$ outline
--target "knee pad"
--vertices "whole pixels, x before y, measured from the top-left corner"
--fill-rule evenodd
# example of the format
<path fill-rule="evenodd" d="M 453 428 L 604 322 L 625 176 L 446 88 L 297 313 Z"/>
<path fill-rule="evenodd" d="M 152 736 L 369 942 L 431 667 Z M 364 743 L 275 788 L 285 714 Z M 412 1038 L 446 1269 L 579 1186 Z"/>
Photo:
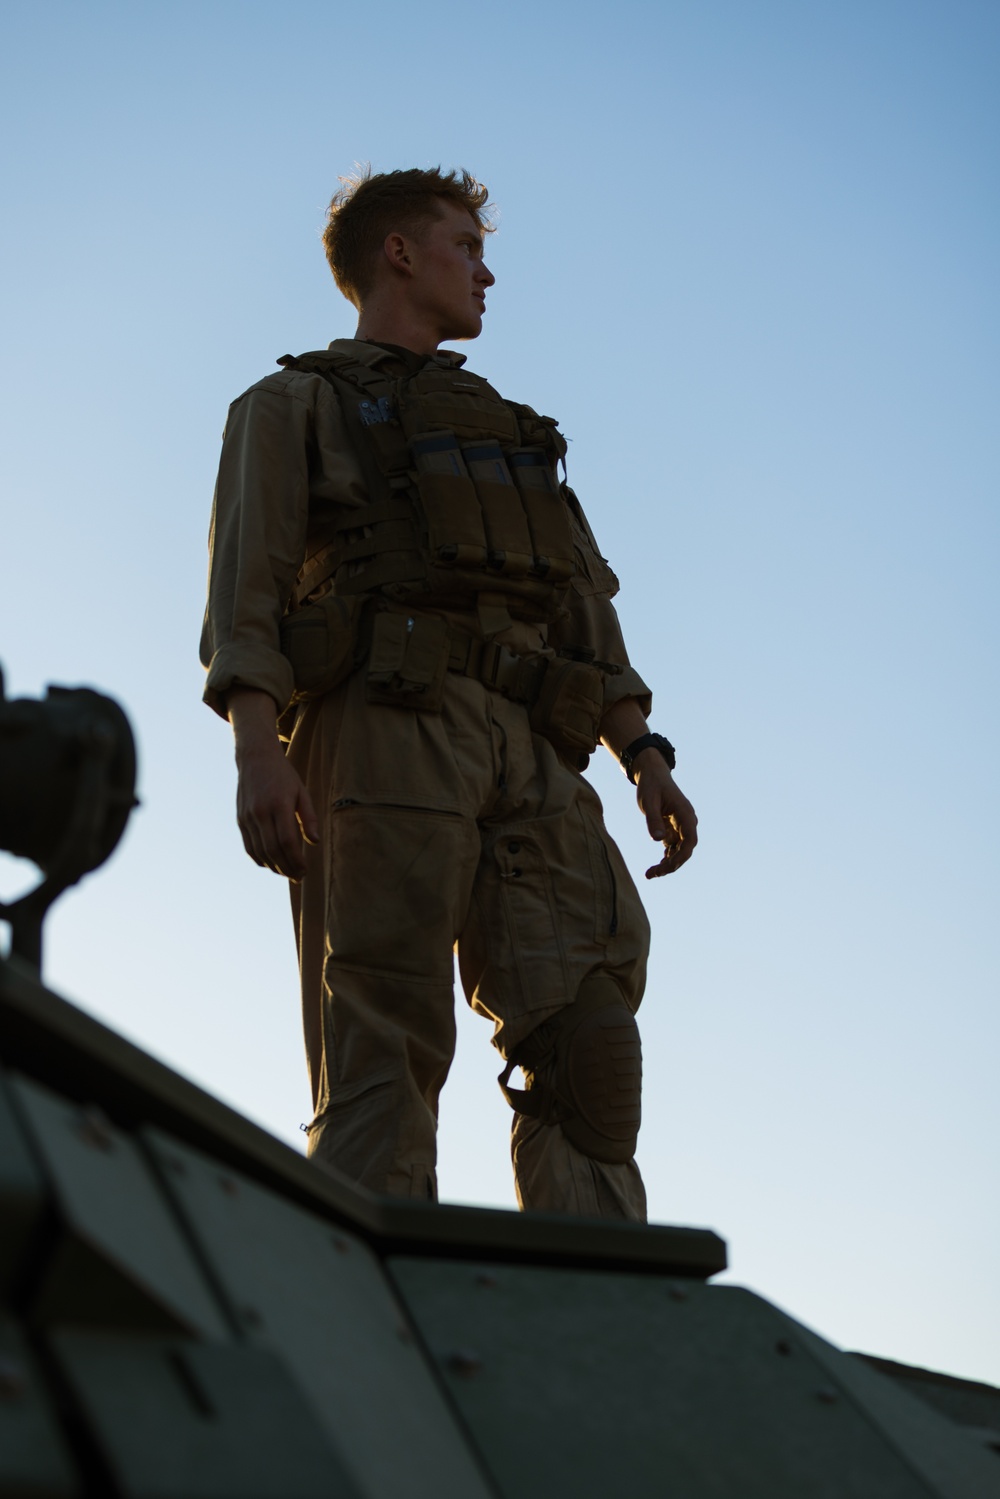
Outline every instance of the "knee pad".
<path fill-rule="evenodd" d="M 548 1125 L 559 1124 L 569 1142 L 589 1158 L 613 1165 L 627 1162 L 635 1154 L 641 1114 L 641 1045 L 635 1018 L 614 980 L 603 976 L 585 980 L 574 1003 L 541 1025 L 516 1047 L 498 1082 L 513 1109 Z M 528 1086 L 523 1092 L 506 1086 L 515 1065 L 523 1068 Z"/>

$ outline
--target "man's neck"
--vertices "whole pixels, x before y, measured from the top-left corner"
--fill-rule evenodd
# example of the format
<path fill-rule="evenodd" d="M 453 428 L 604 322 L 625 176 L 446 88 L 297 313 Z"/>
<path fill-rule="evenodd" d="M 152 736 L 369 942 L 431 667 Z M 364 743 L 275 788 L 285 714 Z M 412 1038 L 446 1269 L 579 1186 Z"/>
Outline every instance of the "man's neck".
<path fill-rule="evenodd" d="M 416 354 L 428 356 L 436 352 L 442 339 L 425 322 L 401 309 L 380 308 L 376 306 L 362 308 L 356 334 L 357 339 L 383 344 L 390 344 L 407 349 Z"/>

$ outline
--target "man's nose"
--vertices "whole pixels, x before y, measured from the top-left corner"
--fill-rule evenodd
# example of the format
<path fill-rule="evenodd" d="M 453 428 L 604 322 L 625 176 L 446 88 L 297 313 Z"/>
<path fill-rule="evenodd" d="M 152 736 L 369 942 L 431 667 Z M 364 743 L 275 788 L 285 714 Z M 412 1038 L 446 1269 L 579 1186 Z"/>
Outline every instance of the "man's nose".
<path fill-rule="evenodd" d="M 496 278 L 485 264 L 481 262 L 476 279 L 482 282 L 488 287 L 494 285 Z"/>

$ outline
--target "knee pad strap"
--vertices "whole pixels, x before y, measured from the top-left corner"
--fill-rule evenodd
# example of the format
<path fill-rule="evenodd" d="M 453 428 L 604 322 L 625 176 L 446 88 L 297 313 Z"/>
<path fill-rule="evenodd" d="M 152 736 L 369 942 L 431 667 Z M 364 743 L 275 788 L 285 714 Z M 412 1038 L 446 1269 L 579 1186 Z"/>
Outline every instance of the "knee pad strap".
<path fill-rule="evenodd" d="M 635 1018 L 614 979 L 601 975 L 584 981 L 575 1002 L 531 1032 L 514 1050 L 498 1083 L 512 1108 L 547 1125 L 559 1124 L 568 1140 L 587 1157 L 607 1163 L 625 1163 L 635 1154 L 641 1114 L 641 1045 Z M 508 1081 L 515 1065 L 524 1069 L 527 1090 L 510 1089 Z"/>

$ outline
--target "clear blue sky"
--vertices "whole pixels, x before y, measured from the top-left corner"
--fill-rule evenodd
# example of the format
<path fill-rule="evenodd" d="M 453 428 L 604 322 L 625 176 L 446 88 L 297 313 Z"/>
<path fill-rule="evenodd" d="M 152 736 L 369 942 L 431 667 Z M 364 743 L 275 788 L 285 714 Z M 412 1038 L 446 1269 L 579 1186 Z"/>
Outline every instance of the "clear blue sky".
<path fill-rule="evenodd" d="M 960 0 L 715 0 L 533 5 L 262 3 L 39 4 L 7 6 L 0 41 L 4 143 L 1 657 L 12 694 L 86 681 L 121 697 L 140 738 L 142 806 L 111 865 L 65 899 L 49 924 L 47 978 L 59 989 L 294 1143 L 308 1109 L 286 891 L 245 859 L 232 818 L 234 779 L 228 729 L 201 705 L 197 645 L 211 490 L 227 403 L 283 355 L 353 331 L 317 242 L 327 199 L 351 165 L 465 164 L 488 183 L 502 215 L 489 257 L 498 279 L 472 365 L 508 394 L 558 416 L 571 440 L 570 476 L 623 583 L 620 609 L 636 663 L 657 689 L 654 724 L 679 745 L 678 778 L 702 814 L 702 847 L 687 870 L 647 889 L 655 946 L 643 1021 L 648 1093 L 640 1154 L 656 1220 L 714 1226 L 729 1239 L 734 1279 L 753 1286 L 840 1344 L 1000 1383 L 997 1022 L 997 697 L 998 7 Z M 464 1012 L 440 1133 L 442 1194 L 453 1200 L 512 1204 L 506 1125 L 486 1026 Z M 650 854 L 626 781 L 610 761 L 594 767 L 612 831 L 638 873 Z M 24 881 L 9 861 L 0 871 L 8 895 Z"/>

